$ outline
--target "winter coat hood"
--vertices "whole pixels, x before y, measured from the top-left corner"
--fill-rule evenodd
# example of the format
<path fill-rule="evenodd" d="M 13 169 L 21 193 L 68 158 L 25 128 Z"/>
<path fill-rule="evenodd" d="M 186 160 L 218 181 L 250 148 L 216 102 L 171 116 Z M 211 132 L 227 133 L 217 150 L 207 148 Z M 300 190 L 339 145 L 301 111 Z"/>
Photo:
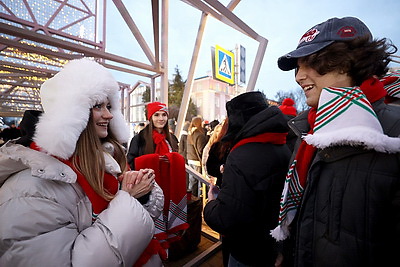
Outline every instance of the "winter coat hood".
<path fill-rule="evenodd" d="M 30 169 L 32 176 L 38 177 L 43 179 L 72 183 L 76 182 L 77 177 L 75 172 L 69 167 L 58 160 L 43 153 L 27 148 L 22 145 L 14 144 L 12 140 L 0 147 L 0 186 L 13 174 L 26 169 Z"/>
<path fill-rule="evenodd" d="M 233 140 L 237 132 L 241 130 L 246 123 L 254 116 L 268 107 L 265 99 L 261 92 L 254 91 L 252 92 L 247 92 L 239 95 L 235 97 L 231 100 L 226 103 L 226 107 L 228 118 L 228 129 L 223 139 L 225 141 Z"/>

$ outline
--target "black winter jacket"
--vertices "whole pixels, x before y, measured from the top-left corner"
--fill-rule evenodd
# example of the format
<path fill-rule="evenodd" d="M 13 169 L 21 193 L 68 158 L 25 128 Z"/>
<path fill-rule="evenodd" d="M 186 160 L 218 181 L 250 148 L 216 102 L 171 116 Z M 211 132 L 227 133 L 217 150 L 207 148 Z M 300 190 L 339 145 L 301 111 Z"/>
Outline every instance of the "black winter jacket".
<path fill-rule="evenodd" d="M 204 220 L 210 227 L 224 236 L 224 244 L 228 246 L 232 256 L 242 263 L 253 266 L 274 266 L 276 255 L 273 238 L 268 233 L 277 223 L 279 211 L 279 203 L 290 156 L 290 151 L 286 145 L 277 145 L 269 143 L 247 143 L 240 146 L 229 153 L 225 165 L 221 190 L 216 200 L 210 201 L 204 208 Z M 288 132 L 286 120 L 277 107 L 270 107 L 251 118 L 236 136 L 234 143 L 246 138 L 269 132 Z"/>
<path fill-rule="evenodd" d="M 397 254 L 400 249 L 400 154 L 387 154 L 365 149 L 361 147 L 339 146 L 324 149 L 317 152 L 309 171 L 301 206 L 292 225 L 291 241 L 294 246 L 294 263 L 290 261 L 290 253 L 286 255 L 286 266 L 360 266 L 390 266 L 399 260 Z M 393 107 L 385 105 L 382 101 L 377 101 L 372 105 L 377 114 L 385 133 L 390 136 L 397 137 L 400 133 L 400 107 Z M 309 127 L 306 122 L 307 112 L 290 121 L 294 131 L 298 133 L 306 133 Z"/>

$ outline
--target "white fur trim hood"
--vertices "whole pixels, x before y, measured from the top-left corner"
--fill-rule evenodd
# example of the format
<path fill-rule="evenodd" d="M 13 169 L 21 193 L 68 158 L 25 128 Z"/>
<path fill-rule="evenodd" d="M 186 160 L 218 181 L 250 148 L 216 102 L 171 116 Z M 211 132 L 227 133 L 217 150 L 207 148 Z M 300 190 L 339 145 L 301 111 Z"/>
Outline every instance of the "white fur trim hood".
<path fill-rule="evenodd" d="M 42 84 L 40 94 L 44 113 L 40 116 L 33 139 L 39 147 L 49 154 L 65 159 L 70 158 L 75 150 L 79 136 L 86 127 L 89 119 L 90 110 L 95 104 L 104 102 L 108 98 L 112 107 L 110 111 L 114 117 L 110 122 L 110 129 L 115 135 L 119 142 L 124 143 L 128 141 L 129 137 L 129 130 L 127 125 L 120 110 L 120 96 L 118 83 L 107 69 L 98 63 L 89 59 L 83 58 L 84 59 L 73 60 L 66 64 L 62 70 L 53 77 Z"/>

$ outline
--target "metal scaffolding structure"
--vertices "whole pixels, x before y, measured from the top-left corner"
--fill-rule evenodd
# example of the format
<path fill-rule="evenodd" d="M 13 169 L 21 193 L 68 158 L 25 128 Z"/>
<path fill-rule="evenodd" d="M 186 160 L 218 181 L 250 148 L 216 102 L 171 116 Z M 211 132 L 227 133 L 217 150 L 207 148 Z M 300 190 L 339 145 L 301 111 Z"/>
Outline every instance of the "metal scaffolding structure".
<path fill-rule="evenodd" d="M 137 61 L 107 52 L 105 46 L 107 1 L 88 0 L 82 1 L 62 1 L 58 0 L 46 1 L 0 1 L 0 3 L 0 103 L 0 116 L 22 116 L 24 109 L 41 109 L 39 94 L 40 85 L 47 79 L 53 76 L 69 60 L 84 57 L 92 57 L 108 68 L 149 78 L 166 75 L 159 58 L 160 42 L 159 37 L 160 27 L 159 0 L 151 1 L 153 17 L 154 43 L 154 52 L 149 48 L 121 0 L 113 0 L 113 2 L 145 53 L 150 63 L 146 63 Z M 121 84 L 121 89 L 127 89 L 127 84 Z"/>
<path fill-rule="evenodd" d="M 162 102 L 168 103 L 168 19 L 169 0 L 152 0 L 147 4 L 151 5 L 153 34 L 152 39 L 153 47 L 149 46 L 122 0 L 50 0 L 46 1 L 38 0 L 23 1 L 3 0 L 0 4 L 0 116 L 22 116 L 25 109 L 41 110 L 39 91 L 41 84 L 60 70 L 63 65 L 70 60 L 83 57 L 92 57 L 109 69 L 140 76 L 150 79 L 152 97 L 154 97 L 155 79 L 160 79 L 160 98 Z M 180 111 L 176 133 L 178 136 L 186 114 L 192 85 L 194 77 L 194 72 L 205 26 L 207 17 L 211 16 L 258 42 L 259 46 L 256 57 L 247 86 L 247 91 L 252 91 L 255 85 L 268 41 L 253 30 L 231 12 L 241 0 L 232 0 L 226 7 L 216 0 L 180 0 L 202 12 L 202 16 Z M 108 52 L 106 40 L 107 5 L 114 5 L 133 35 L 125 37 L 136 40 L 146 57 L 148 62 L 143 62 Z M 131 85 L 120 83 L 121 95 L 124 98 L 122 109 L 128 122 L 130 105 L 128 94 L 133 91 Z"/>

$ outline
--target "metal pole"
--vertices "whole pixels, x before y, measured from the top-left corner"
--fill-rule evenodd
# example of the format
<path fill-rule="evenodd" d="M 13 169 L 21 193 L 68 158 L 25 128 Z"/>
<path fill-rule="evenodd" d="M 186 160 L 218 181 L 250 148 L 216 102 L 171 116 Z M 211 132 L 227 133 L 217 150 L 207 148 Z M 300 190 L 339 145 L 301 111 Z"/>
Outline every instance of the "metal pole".
<path fill-rule="evenodd" d="M 190 66 L 187 81 L 186 81 L 180 109 L 179 113 L 176 127 L 175 131 L 175 135 L 179 138 L 180 137 L 180 133 L 183 127 L 188 108 L 189 101 L 193 83 L 194 78 L 194 74 L 200 49 L 206 23 L 208 15 L 203 12 L 202 15 L 196 40 L 194 49 Z"/>
<path fill-rule="evenodd" d="M 250 77 L 246 91 L 248 92 L 250 91 L 254 91 L 255 84 L 257 80 L 259 73 L 260 69 L 268 42 L 268 40 L 261 36 L 258 36 L 257 40 L 260 42 L 255 59 Z"/>
<path fill-rule="evenodd" d="M 169 0 L 163 0 L 162 3 L 162 34 L 161 32 L 162 37 L 161 42 L 162 42 L 161 49 L 161 56 L 162 60 L 161 67 L 162 73 L 161 78 L 161 82 L 160 101 L 168 105 L 168 50 L 168 18 Z"/>

